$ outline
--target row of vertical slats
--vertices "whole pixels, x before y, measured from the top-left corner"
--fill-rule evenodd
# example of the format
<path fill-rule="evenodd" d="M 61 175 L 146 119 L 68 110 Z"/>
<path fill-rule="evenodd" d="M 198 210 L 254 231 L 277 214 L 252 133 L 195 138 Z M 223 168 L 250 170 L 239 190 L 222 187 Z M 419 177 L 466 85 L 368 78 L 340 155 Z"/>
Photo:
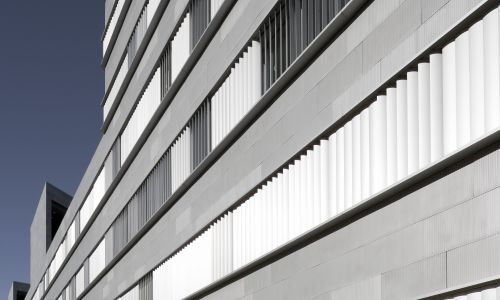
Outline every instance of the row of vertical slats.
<path fill-rule="evenodd" d="M 82 266 L 75 276 L 75 296 L 78 297 L 83 291 L 85 287 L 85 279 L 84 275 L 85 273 L 84 266 Z"/>
<path fill-rule="evenodd" d="M 128 214 L 129 210 L 127 206 L 118 216 L 113 223 L 112 228 L 112 232 L 113 242 L 112 246 L 113 252 L 113 257 L 115 257 L 123 247 L 127 244 L 129 240 L 128 229 Z"/>
<path fill-rule="evenodd" d="M 151 23 L 152 19 L 154 16 L 161 0 L 149 0 L 146 7 L 147 25 L 148 28 Z"/>
<path fill-rule="evenodd" d="M 103 107 L 103 119 L 106 119 L 107 116 L 111 108 L 111 107 L 116 100 L 119 91 L 127 73 L 129 68 L 128 61 L 129 59 L 127 54 L 121 63 L 119 70 L 112 84 L 112 86 L 106 98 L 106 100 Z"/>
<path fill-rule="evenodd" d="M 329 219 L 345 211 L 394 184 L 491 132 L 500 126 L 500 88 L 497 81 L 500 77 L 499 46 L 499 10 L 495 9 L 439 52 L 430 55 L 427 62 L 419 62 L 413 71 L 408 71 L 405 78 L 399 79 L 382 94 L 375 98 L 374 102 L 328 137 L 318 141 L 270 179 L 257 188 L 255 193 L 240 205 L 212 223 L 205 232 L 184 247 L 153 272 L 154 284 L 154 299 L 179 299 L 247 264 Z M 452 299 L 490 299 L 494 292 L 490 289 Z M 200 257 L 206 259 L 203 263 L 205 270 L 198 268 L 194 273 L 201 272 L 201 279 L 195 284 L 191 282 L 191 263 L 201 266 Z M 216 104 L 212 103 L 212 111 L 217 111 Z M 218 115 L 212 114 L 212 121 Z"/>
<path fill-rule="evenodd" d="M 222 4 L 224 0 L 211 0 L 210 3 L 210 20 L 214 19 L 213 18 L 216 14 Z"/>
<path fill-rule="evenodd" d="M 260 68 L 261 56 L 260 43 L 256 41 L 252 41 L 248 47 L 237 60 L 229 75 L 210 99 L 211 105 L 211 144 L 213 148 L 223 139 L 255 104 L 260 97 L 261 84 L 260 75 Z"/>
<path fill-rule="evenodd" d="M 127 48 L 128 54 L 128 64 L 129 69 L 136 55 L 138 48 L 139 48 L 148 28 L 148 17 L 147 15 L 148 11 L 147 7 L 150 5 L 148 3 L 144 9 L 141 14 L 139 18 L 133 33 L 131 37 Z"/>
<path fill-rule="evenodd" d="M 103 197 L 105 192 L 105 170 L 102 168 L 96 179 L 80 210 L 80 218 L 79 222 L 81 231 L 85 228 L 91 216 L 99 204 Z"/>
<path fill-rule="evenodd" d="M 92 282 L 97 276 L 104 268 L 106 263 L 106 246 L 105 239 L 103 239 L 98 246 L 90 256 L 89 259 L 89 282 Z"/>
<path fill-rule="evenodd" d="M 168 43 L 164 52 L 161 57 L 160 63 L 161 81 L 161 100 L 165 97 L 167 92 L 170 87 L 172 81 L 171 72 L 171 43 Z"/>
<path fill-rule="evenodd" d="M 139 294 L 140 295 L 139 285 L 136 285 L 135 287 L 131 289 L 131 290 L 121 297 L 120 296 L 119 300 L 140 300 Z"/>
<path fill-rule="evenodd" d="M 170 156 L 165 154 L 159 162 L 141 185 L 128 204 L 114 221 L 111 230 L 112 230 L 109 242 L 112 248 L 112 257 L 115 257 L 126 245 L 137 232 L 152 216 L 161 207 L 171 194 Z"/>
<path fill-rule="evenodd" d="M 170 148 L 171 162 L 172 162 L 171 177 L 172 193 L 176 191 L 177 189 L 191 173 L 190 154 L 191 145 L 190 144 L 191 140 L 190 135 L 191 135 L 191 131 L 189 127 L 186 127 L 173 144 Z"/>
<path fill-rule="evenodd" d="M 126 159 L 154 113 L 159 105 L 161 100 L 160 89 L 160 69 L 157 69 L 154 75 L 144 91 L 120 137 L 121 146 L 120 147 L 121 152 L 120 156 L 121 166 Z"/>
<path fill-rule="evenodd" d="M 185 16 L 182 22 L 170 43 L 171 55 L 171 78 L 172 82 L 175 80 L 190 54 L 190 13 L 188 12 Z"/>
<path fill-rule="evenodd" d="M 318 1 L 300 0 L 286 0 L 279 2 L 261 26 L 259 30 L 259 40 L 262 46 L 262 92 L 268 90 L 272 85 L 284 72 L 289 66 L 327 25 L 340 11 L 348 1 L 346 0 L 322 0 Z"/>
<path fill-rule="evenodd" d="M 62 295 L 62 299 L 65 300 L 75 300 L 76 298 L 76 282 L 75 278 L 72 278 L 69 283 L 63 291 Z"/>
<path fill-rule="evenodd" d="M 122 10 L 125 0 L 117 0 L 117 3 L 113 11 L 107 27 L 104 35 L 103 44 L 103 56 L 104 56 L 106 52 L 110 42 L 111 37 L 116 27 L 117 22 Z"/>
<path fill-rule="evenodd" d="M 191 166 L 193 171 L 199 164 L 208 154 L 211 150 L 211 140 L 210 133 L 211 135 L 210 124 L 211 126 L 210 117 L 211 114 L 210 109 L 210 101 L 204 101 L 192 117 L 189 123 L 189 127 L 191 130 Z"/>
<path fill-rule="evenodd" d="M 210 233 L 205 233 L 195 239 L 186 247 L 152 272 L 153 280 L 153 299 L 161 299 L 165 300 L 174 299 L 180 299 L 189 295 L 192 291 L 200 288 L 208 284 L 213 281 L 213 275 L 211 265 L 212 259 L 213 239 Z"/>
<path fill-rule="evenodd" d="M 203 0 L 191 0 L 189 4 L 189 9 L 191 17 L 190 28 L 190 37 L 191 35 L 190 44 L 190 49 L 193 49 L 204 32 L 208 25 L 210 21 L 210 7 L 211 1 Z"/>
<path fill-rule="evenodd" d="M 153 280 L 151 272 L 141 279 L 138 285 L 139 287 L 139 300 L 153 300 Z"/>

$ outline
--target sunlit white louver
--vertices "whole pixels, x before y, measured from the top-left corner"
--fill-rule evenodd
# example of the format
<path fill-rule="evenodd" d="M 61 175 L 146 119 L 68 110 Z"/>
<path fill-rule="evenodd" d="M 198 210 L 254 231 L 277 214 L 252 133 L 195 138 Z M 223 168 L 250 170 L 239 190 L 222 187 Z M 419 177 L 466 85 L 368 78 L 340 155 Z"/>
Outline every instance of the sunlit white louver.
<path fill-rule="evenodd" d="M 106 119 L 107 116 L 111 108 L 111 107 L 116 100 L 119 91 L 123 82 L 128 71 L 128 54 L 126 54 L 124 59 L 121 64 L 118 72 L 106 99 L 103 108 L 103 119 Z"/>
<path fill-rule="evenodd" d="M 121 300 L 139 300 L 139 286 L 136 286 L 133 288 L 128 292 L 124 295 L 121 297 L 117 299 Z"/>
<path fill-rule="evenodd" d="M 120 139 L 121 145 L 121 165 L 125 161 L 134 146 L 159 105 L 161 100 L 160 96 L 160 74 L 159 69 L 157 69 L 139 101 L 123 132 Z"/>
<path fill-rule="evenodd" d="M 213 258 L 211 250 L 213 246 L 212 241 L 212 237 L 207 233 L 200 236 L 190 243 L 188 247 L 184 248 L 187 251 L 182 251 L 175 255 L 169 260 L 153 271 L 153 299 L 162 299 L 166 300 L 173 299 L 180 299 L 190 294 L 193 289 L 201 288 L 214 281 L 211 266 Z"/>
<path fill-rule="evenodd" d="M 84 273 L 85 275 L 84 266 L 82 266 L 75 276 L 76 286 L 75 292 L 77 297 L 82 293 L 85 287 L 85 278 Z"/>
<path fill-rule="evenodd" d="M 172 175 L 172 193 L 174 193 L 177 189 L 184 181 L 190 174 L 191 170 L 190 157 L 191 132 L 189 127 L 186 127 L 171 147 Z"/>
<path fill-rule="evenodd" d="M 106 249 L 105 244 L 105 240 L 103 239 L 98 246 L 90 256 L 89 259 L 89 282 L 92 282 L 103 269 L 104 269 L 105 265 L 105 255 Z"/>
<path fill-rule="evenodd" d="M 88 222 L 91 216 L 99 204 L 103 197 L 105 192 L 105 171 L 103 167 L 98 175 L 91 189 L 80 210 L 80 229 L 83 230 Z"/>
<path fill-rule="evenodd" d="M 148 4 L 147 5 L 147 26 L 149 27 L 150 24 L 155 14 L 157 9 L 160 2 L 160 0 L 149 0 Z"/>
<path fill-rule="evenodd" d="M 187 13 L 179 28 L 171 42 L 171 78 L 172 82 L 175 80 L 188 58 L 190 54 L 190 15 L 191 14 Z"/>
<path fill-rule="evenodd" d="M 109 21 L 108 26 L 105 32 L 103 42 L 103 56 L 104 56 L 108 48 L 110 41 L 112 35 L 116 27 L 117 22 L 120 15 L 125 2 L 125 0 L 117 0 L 117 3 L 115 9 L 113 10 L 112 15 Z"/>
<path fill-rule="evenodd" d="M 239 59 L 231 70 L 230 74 L 214 94 L 210 100 L 212 105 L 211 116 L 212 146 L 215 147 L 257 102 L 261 94 L 261 75 L 260 71 L 261 61 L 261 52 L 260 43 L 256 41 L 252 41 L 250 45 Z"/>
<path fill-rule="evenodd" d="M 214 19 L 213 18 L 219 9 L 222 4 L 224 0 L 211 0 L 210 3 L 210 15 L 212 19 Z"/>

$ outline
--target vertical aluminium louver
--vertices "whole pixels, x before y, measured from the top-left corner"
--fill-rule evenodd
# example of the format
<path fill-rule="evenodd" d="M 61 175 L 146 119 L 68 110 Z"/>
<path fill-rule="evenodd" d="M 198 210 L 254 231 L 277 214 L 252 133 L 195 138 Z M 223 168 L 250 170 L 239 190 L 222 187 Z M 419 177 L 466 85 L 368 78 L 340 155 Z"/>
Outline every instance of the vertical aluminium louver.
<path fill-rule="evenodd" d="M 165 97 L 167 92 L 170 87 L 172 82 L 171 69 L 171 45 L 172 44 L 168 43 L 164 52 L 161 57 L 160 64 L 160 79 L 161 81 L 160 86 L 161 100 Z"/>
<path fill-rule="evenodd" d="M 214 15 L 215 16 L 223 2 L 225 1 L 223 0 L 211 0 L 210 3 L 210 19 L 213 19 Z"/>
<path fill-rule="evenodd" d="M 139 291 L 139 300 L 153 300 L 153 280 L 151 272 L 141 279 L 138 285 Z"/>
<path fill-rule="evenodd" d="M 125 0 L 117 0 L 117 2 L 115 8 L 114 8 L 109 21 L 107 27 L 105 31 L 103 42 L 103 57 L 107 51 L 110 41 L 112 35 L 116 27 L 117 22 L 120 15 L 125 2 Z"/>
<path fill-rule="evenodd" d="M 109 91 L 104 104 L 103 109 L 103 119 L 107 119 L 106 118 L 111 108 L 117 97 L 122 84 L 128 71 L 128 67 L 129 67 L 128 63 L 129 59 L 127 54 L 121 63 L 116 76 Z"/>
<path fill-rule="evenodd" d="M 219 144 L 222 140 L 254 105 L 260 97 L 261 83 L 261 76 L 259 68 L 261 60 L 261 52 L 260 43 L 253 40 L 231 69 L 230 74 L 213 95 L 210 100 L 211 104 L 211 145 L 214 147 Z"/>
<path fill-rule="evenodd" d="M 211 136 L 210 138 L 211 131 L 210 127 L 211 123 L 210 118 L 210 102 L 204 101 L 198 110 L 194 114 L 189 123 L 189 128 L 191 128 L 191 169 L 194 170 L 203 159 L 207 156 L 211 149 Z"/>
<path fill-rule="evenodd" d="M 139 285 L 138 285 L 132 289 L 124 295 L 121 297 L 117 299 L 121 300 L 140 300 L 139 295 Z"/>
<path fill-rule="evenodd" d="M 191 172 L 190 144 L 191 140 L 190 135 L 191 135 L 191 131 L 189 127 L 186 127 L 173 144 L 170 149 L 171 160 L 172 164 L 172 175 L 171 179 L 172 193 L 176 191 L 179 186 L 181 185 Z"/>
<path fill-rule="evenodd" d="M 98 246 L 90 256 L 89 259 L 89 271 L 88 269 L 89 277 L 89 282 L 92 282 L 102 270 L 105 266 L 105 260 L 106 246 L 105 239 L 102 239 Z"/>
<path fill-rule="evenodd" d="M 348 1 L 331 1 L 285 0 L 280 2 L 277 6 L 260 27 L 259 32 L 259 40 L 262 46 L 262 86 L 263 92 L 268 90 L 271 86 L 283 73 L 325 27 L 340 11 Z"/>
<path fill-rule="evenodd" d="M 174 81 L 175 80 L 190 54 L 190 13 L 188 12 L 185 16 L 174 37 L 170 42 L 171 46 L 171 80 Z"/>
<path fill-rule="evenodd" d="M 203 0 L 191 0 L 189 4 L 189 9 L 191 17 L 190 28 L 190 49 L 192 50 L 204 32 L 210 21 L 210 11 L 211 13 L 210 7 L 211 1 Z"/>
<path fill-rule="evenodd" d="M 146 7 L 147 25 L 148 28 L 151 23 L 152 19 L 155 14 L 158 7 L 160 3 L 160 0 L 149 0 Z"/>
<path fill-rule="evenodd" d="M 135 28 L 130 39 L 127 48 L 128 68 L 129 70 L 135 58 L 138 49 L 146 33 L 149 24 L 148 21 L 147 11 L 148 4 L 142 12 L 138 20 Z"/>
<path fill-rule="evenodd" d="M 77 297 L 81 294 L 85 287 L 85 283 L 84 272 L 85 274 L 84 266 L 82 266 L 75 276 L 75 296 Z"/>
<path fill-rule="evenodd" d="M 121 161 L 120 166 L 126 159 L 142 133 L 148 122 L 158 106 L 161 100 L 160 89 L 160 69 L 157 69 L 154 75 L 144 91 L 120 137 L 120 157 Z"/>

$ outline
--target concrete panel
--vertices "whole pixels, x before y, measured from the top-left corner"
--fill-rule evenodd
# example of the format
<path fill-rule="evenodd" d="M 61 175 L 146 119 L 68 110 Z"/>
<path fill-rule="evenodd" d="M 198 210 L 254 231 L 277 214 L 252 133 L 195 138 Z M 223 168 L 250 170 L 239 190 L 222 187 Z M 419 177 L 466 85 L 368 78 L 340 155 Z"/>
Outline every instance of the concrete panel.
<path fill-rule="evenodd" d="M 446 288 L 446 256 L 445 252 L 440 254 L 398 269 L 387 272 L 382 275 L 382 299 L 413 299 L 417 296 L 432 291 L 440 290 Z"/>
<path fill-rule="evenodd" d="M 474 195 L 479 195 L 500 186 L 500 151 L 497 150 L 481 158 L 474 163 Z"/>
<path fill-rule="evenodd" d="M 360 300 L 364 299 L 379 300 L 381 299 L 381 276 L 377 274 L 377 276 L 364 280 L 357 282 L 347 286 L 324 294 L 314 299 L 317 300 L 323 299 L 340 300 Z"/>
<path fill-rule="evenodd" d="M 376 28 L 402 4 L 403 0 L 388 0 L 386 1 L 374 1 L 366 8 L 361 17 L 357 18 L 346 30 L 344 34 L 347 36 L 347 51 L 350 52 L 353 48 L 358 46 Z"/>
<path fill-rule="evenodd" d="M 498 276 L 500 273 L 500 236 L 498 234 L 451 250 L 446 254 L 448 255 L 447 270 L 447 286 L 450 288 L 460 285 L 464 285 L 470 282 L 480 280 L 492 276 Z"/>
<path fill-rule="evenodd" d="M 423 49 L 442 35 L 442 33 L 448 30 L 481 1 L 479 0 L 451 0 L 440 9 L 422 24 L 421 28 L 418 31 L 419 36 L 418 38 L 419 42 L 418 43 L 420 48 Z M 440 1 L 435 1 L 439 3 Z"/>
<path fill-rule="evenodd" d="M 416 30 L 421 23 L 421 0 L 407 0 L 400 5 L 400 6 L 371 33 L 363 43 L 363 70 L 369 69 L 403 40 L 407 38 L 412 31 Z"/>
<path fill-rule="evenodd" d="M 451 0 L 422 0 L 422 21 L 424 21 L 424 22 L 429 18 L 447 3 Z"/>

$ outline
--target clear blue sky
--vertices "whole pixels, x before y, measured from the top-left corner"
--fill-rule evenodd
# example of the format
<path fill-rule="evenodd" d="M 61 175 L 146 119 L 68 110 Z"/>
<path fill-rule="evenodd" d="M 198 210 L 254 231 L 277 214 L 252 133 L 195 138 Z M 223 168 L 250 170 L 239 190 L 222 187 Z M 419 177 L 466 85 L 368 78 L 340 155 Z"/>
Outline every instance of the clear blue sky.
<path fill-rule="evenodd" d="M 93 154 L 101 135 L 99 131 L 102 121 L 101 112 L 99 104 L 103 93 L 104 74 L 100 67 L 101 51 L 100 39 L 104 23 L 104 0 L 67 0 L 29 1 L 5 0 L 0 2 L 0 199 L 0 299 L 6 299 L 11 280 L 29 281 L 29 229 L 44 182 L 47 181 L 73 195 Z"/>

